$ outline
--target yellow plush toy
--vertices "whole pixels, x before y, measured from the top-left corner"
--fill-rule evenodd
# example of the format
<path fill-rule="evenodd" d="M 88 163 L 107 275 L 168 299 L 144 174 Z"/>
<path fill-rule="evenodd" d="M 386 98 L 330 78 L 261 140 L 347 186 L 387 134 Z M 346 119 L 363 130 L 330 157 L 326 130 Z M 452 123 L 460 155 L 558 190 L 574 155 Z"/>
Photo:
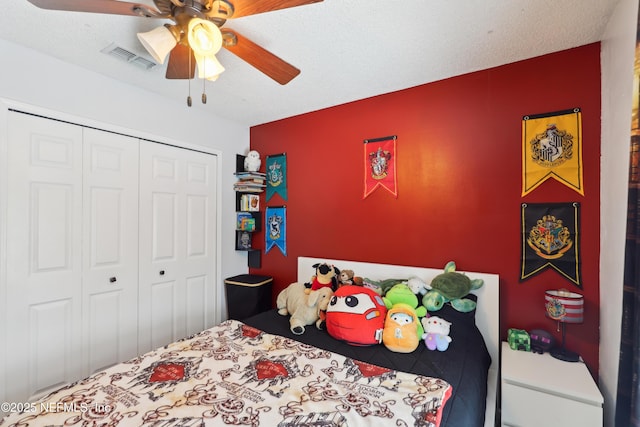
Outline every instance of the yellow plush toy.
<path fill-rule="evenodd" d="M 415 351 L 419 344 L 418 331 L 419 319 L 414 308 L 408 304 L 402 303 L 397 303 L 390 308 L 387 313 L 384 325 L 382 339 L 383 345 L 393 352 L 408 353 Z"/>

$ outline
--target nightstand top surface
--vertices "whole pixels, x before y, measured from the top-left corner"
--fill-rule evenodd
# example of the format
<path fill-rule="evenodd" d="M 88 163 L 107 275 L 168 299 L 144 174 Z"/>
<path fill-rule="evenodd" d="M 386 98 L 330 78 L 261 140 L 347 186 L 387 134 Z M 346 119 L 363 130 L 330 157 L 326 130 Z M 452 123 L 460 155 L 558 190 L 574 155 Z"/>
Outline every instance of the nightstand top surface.
<path fill-rule="evenodd" d="M 566 362 L 554 358 L 547 353 L 541 355 L 530 352 L 512 350 L 507 343 L 502 342 L 502 378 L 505 382 L 585 402 L 598 406 L 602 406 L 603 398 L 585 364 L 581 362 Z"/>

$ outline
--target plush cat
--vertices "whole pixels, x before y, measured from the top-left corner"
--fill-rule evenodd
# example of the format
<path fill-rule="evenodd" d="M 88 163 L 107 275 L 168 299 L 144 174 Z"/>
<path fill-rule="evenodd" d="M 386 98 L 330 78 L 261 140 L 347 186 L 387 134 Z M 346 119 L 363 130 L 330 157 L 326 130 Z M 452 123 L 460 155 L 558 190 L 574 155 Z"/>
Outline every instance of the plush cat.
<path fill-rule="evenodd" d="M 425 332 L 422 337 L 428 349 L 433 350 L 444 351 L 448 349 L 449 344 L 452 340 L 449 336 L 451 323 L 437 316 L 430 316 L 422 319 L 422 323 Z"/>

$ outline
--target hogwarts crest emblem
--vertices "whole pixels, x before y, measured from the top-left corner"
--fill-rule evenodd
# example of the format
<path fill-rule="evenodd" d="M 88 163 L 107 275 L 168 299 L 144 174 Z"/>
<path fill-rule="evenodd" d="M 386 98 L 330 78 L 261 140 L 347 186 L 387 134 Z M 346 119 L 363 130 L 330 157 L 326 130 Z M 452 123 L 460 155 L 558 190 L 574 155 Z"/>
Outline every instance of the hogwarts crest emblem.
<path fill-rule="evenodd" d="M 282 182 L 284 177 L 281 164 L 275 162 L 268 166 L 267 174 L 268 176 L 268 181 L 271 186 L 275 187 L 279 186 Z"/>
<path fill-rule="evenodd" d="M 269 234 L 270 238 L 276 240 L 281 237 L 281 226 L 283 222 L 283 217 L 279 215 L 276 214 L 269 216 L 268 221 L 269 230 Z"/>
<path fill-rule="evenodd" d="M 391 154 L 390 152 L 379 147 L 376 151 L 369 154 L 369 160 L 371 171 L 371 177 L 377 180 L 381 180 L 387 177 L 388 174 L 389 162 L 391 159 Z"/>
<path fill-rule="evenodd" d="M 573 136 L 565 131 L 557 129 L 556 124 L 548 124 L 545 132 L 536 135 L 534 139 L 530 141 L 531 159 L 540 166 L 550 168 L 556 167 L 573 157 Z"/>
<path fill-rule="evenodd" d="M 555 320 L 560 320 L 566 315 L 566 311 L 564 305 L 556 298 L 552 298 L 545 306 L 549 317 Z"/>
<path fill-rule="evenodd" d="M 536 225 L 531 228 L 527 241 L 527 244 L 535 251 L 537 255 L 545 259 L 557 259 L 563 256 L 573 245 L 570 232 L 561 219 L 557 219 L 554 215 L 544 215 L 542 218 L 537 220 Z"/>

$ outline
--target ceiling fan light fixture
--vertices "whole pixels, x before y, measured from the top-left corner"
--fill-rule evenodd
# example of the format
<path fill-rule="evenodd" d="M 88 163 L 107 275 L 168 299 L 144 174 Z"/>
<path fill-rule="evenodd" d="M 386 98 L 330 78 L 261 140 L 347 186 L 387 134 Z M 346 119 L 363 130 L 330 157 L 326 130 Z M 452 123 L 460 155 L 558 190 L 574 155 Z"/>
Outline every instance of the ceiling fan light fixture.
<path fill-rule="evenodd" d="M 197 65 L 198 71 L 198 78 L 205 79 L 211 81 L 215 81 L 221 73 L 225 71 L 225 69 L 215 56 L 215 55 L 202 56 L 194 53 Z"/>
<path fill-rule="evenodd" d="M 167 26 L 161 26 L 144 33 L 137 33 L 137 36 L 141 43 L 154 59 L 162 65 L 170 51 L 176 46 L 177 42 L 175 35 Z"/>
<path fill-rule="evenodd" d="M 220 49 L 223 43 L 222 35 L 220 30 L 215 24 L 210 21 L 199 18 L 192 18 L 188 24 L 187 38 L 190 46 L 196 56 L 198 55 L 208 57 L 214 56 Z"/>

